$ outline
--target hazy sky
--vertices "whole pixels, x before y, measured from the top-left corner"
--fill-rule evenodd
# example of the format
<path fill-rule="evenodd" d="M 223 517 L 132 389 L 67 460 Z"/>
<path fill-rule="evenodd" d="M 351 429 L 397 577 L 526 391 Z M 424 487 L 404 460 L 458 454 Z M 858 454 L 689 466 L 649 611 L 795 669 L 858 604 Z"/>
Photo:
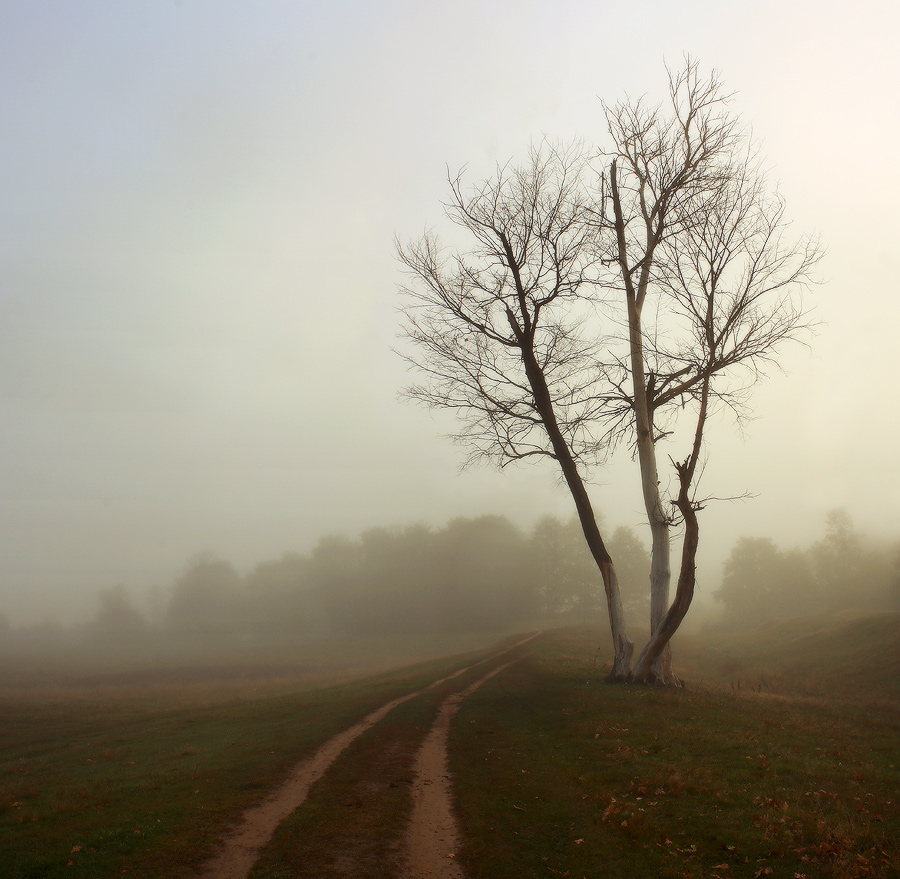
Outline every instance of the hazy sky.
<path fill-rule="evenodd" d="M 243 569 L 288 550 L 306 551 L 324 534 L 421 520 L 438 525 L 455 515 L 506 513 L 525 526 L 545 512 L 569 516 L 572 506 L 549 466 L 457 473 L 462 452 L 441 437 L 450 425 L 396 398 L 408 375 L 391 348 L 396 343 L 399 270 L 392 244 L 440 223 L 448 167 L 482 175 L 544 135 L 603 142 L 600 98 L 664 94 L 664 61 L 677 68 L 685 52 L 718 69 L 763 148 L 798 232 L 819 232 L 827 251 L 813 297 L 822 326 L 809 352 L 797 348 L 786 357 L 787 375 L 773 377 L 755 393 L 756 417 L 740 435 L 727 422 L 715 427 L 705 489 L 719 495 L 757 492 L 756 500 L 712 507 L 702 518 L 700 590 L 712 591 L 721 561 L 738 534 L 771 535 L 783 543 L 806 542 L 819 535 L 825 510 L 843 505 L 861 527 L 884 537 L 900 538 L 896 345 L 900 315 L 897 145 L 900 141 L 900 13 L 895 2 L 747 2 L 563 0 L 304 2 L 0 0 L 0 608 L 16 622 L 51 614 L 64 623 L 102 587 L 168 585 L 197 551 L 215 552 Z M 642 522 L 637 473 L 623 460 L 594 473 L 594 503 L 612 525 Z"/>

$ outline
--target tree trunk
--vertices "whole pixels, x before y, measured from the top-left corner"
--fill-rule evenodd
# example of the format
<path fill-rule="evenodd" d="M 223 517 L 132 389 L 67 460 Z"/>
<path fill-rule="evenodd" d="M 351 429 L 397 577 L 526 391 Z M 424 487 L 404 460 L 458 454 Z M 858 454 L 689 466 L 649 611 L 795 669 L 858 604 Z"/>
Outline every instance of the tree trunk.
<path fill-rule="evenodd" d="M 614 659 L 610 680 L 630 680 L 634 645 L 626 634 L 623 607 L 617 578 L 612 560 L 606 548 L 598 527 L 589 496 L 571 451 L 560 430 L 545 377 L 534 353 L 530 325 L 521 326 L 513 313 L 507 308 L 507 318 L 520 347 L 521 357 L 537 409 L 574 502 L 586 541 L 603 579 L 614 650 Z"/>
<path fill-rule="evenodd" d="M 644 358 L 640 309 L 634 295 L 628 295 L 629 339 L 635 415 L 636 441 L 644 502 L 652 537 L 650 586 L 651 590 L 651 637 L 659 627 L 669 608 L 670 565 L 669 519 L 664 511 L 660 495 L 658 468 L 654 436 L 651 390 L 648 386 L 644 370 Z M 676 682 L 671 665 L 671 649 L 667 644 L 655 661 L 652 676 L 657 683 L 671 684 Z"/>
<path fill-rule="evenodd" d="M 655 666 L 689 610 L 694 595 L 696 572 L 696 557 L 699 540 L 699 526 L 697 516 L 697 507 L 691 499 L 691 489 L 695 471 L 700 454 L 708 409 L 710 388 L 710 374 L 703 379 L 699 409 L 691 453 L 685 461 L 676 465 L 679 482 L 679 493 L 675 502 L 681 514 L 685 527 L 680 568 L 675 599 L 664 617 L 651 636 L 634 669 L 633 678 L 635 682 L 649 682 L 655 680 Z"/>
<path fill-rule="evenodd" d="M 655 520 L 651 515 L 650 524 L 652 538 L 650 583 L 651 589 L 650 627 L 651 635 L 656 631 L 665 616 L 669 606 L 669 596 L 671 576 L 670 563 L 670 531 L 667 519 Z M 671 647 L 667 644 L 653 666 L 653 679 L 660 683 L 671 684 L 678 682 L 672 668 Z M 661 503 L 657 489 L 657 498 L 654 509 L 661 511 Z"/>
<path fill-rule="evenodd" d="M 569 452 L 566 444 L 562 442 L 564 452 L 557 456 L 560 466 L 576 505 L 579 520 L 589 548 L 603 579 L 614 650 L 613 667 L 609 677 L 613 681 L 631 680 L 634 643 L 627 636 L 620 590 L 613 562 L 603 542 L 587 492 L 576 465 Z"/>
<path fill-rule="evenodd" d="M 609 680 L 617 682 L 628 681 L 632 678 L 631 664 L 634 650 L 634 643 L 627 637 L 620 592 L 614 566 L 611 561 L 603 564 L 598 563 L 603 579 L 607 597 L 607 604 L 614 647 L 614 661 Z"/>
<path fill-rule="evenodd" d="M 661 623 L 669 607 L 670 565 L 669 520 L 664 511 L 659 491 L 659 479 L 653 425 L 652 387 L 648 386 L 644 357 L 641 315 L 658 238 L 652 227 L 648 225 L 646 246 L 636 289 L 628 266 L 624 219 L 619 196 L 616 165 L 613 160 L 610 175 L 618 249 L 618 260 L 626 295 L 629 335 L 629 346 L 637 449 L 643 497 L 652 537 L 650 586 L 651 590 L 651 639 Z M 671 669 L 671 651 L 667 643 L 654 662 L 653 676 L 659 683 L 675 683 L 676 679 Z"/>
<path fill-rule="evenodd" d="M 620 590 L 613 562 L 604 544 L 589 497 L 576 463 L 559 429 L 542 374 L 534 358 L 526 356 L 526 369 L 554 452 L 576 506 L 579 519 L 586 541 L 603 579 L 614 650 L 614 661 L 609 680 L 618 681 L 630 680 L 634 644 L 627 636 Z M 537 374 L 532 378 L 534 369 Z"/>
<path fill-rule="evenodd" d="M 699 539 L 699 527 L 696 512 L 689 498 L 690 479 L 684 475 L 688 462 L 678 467 L 681 480 L 681 489 L 676 503 L 683 517 L 685 529 L 680 569 L 675 598 L 670 608 L 656 628 L 634 667 L 633 681 L 643 683 L 656 682 L 663 683 L 656 676 L 656 665 L 668 646 L 671 638 L 677 630 L 689 610 L 694 593 L 696 569 L 696 556 Z M 665 683 L 678 683 L 673 675 L 673 680 Z"/>

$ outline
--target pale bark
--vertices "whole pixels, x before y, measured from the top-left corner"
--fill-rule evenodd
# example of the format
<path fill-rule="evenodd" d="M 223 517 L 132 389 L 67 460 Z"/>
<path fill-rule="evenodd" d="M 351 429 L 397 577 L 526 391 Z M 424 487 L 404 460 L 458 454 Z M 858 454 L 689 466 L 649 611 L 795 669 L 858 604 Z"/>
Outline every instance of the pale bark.
<path fill-rule="evenodd" d="M 645 373 L 641 314 L 646 295 L 655 250 L 662 230 L 647 223 L 647 241 L 643 263 L 635 286 L 628 263 L 624 219 L 619 194 L 616 165 L 613 160 L 610 171 L 610 186 L 613 202 L 619 268 L 625 287 L 629 333 L 629 349 L 637 452 L 641 479 L 642 493 L 652 537 L 650 583 L 651 597 L 650 635 L 657 630 L 669 607 L 670 567 L 669 519 L 665 514 L 659 489 L 659 479 L 653 423 L 653 411 Z M 661 683 L 675 683 L 671 665 L 671 651 L 667 644 L 654 663 L 654 678 Z"/>
<path fill-rule="evenodd" d="M 670 533 L 669 518 L 664 511 L 659 488 L 659 478 L 651 403 L 648 396 L 643 366 L 644 362 L 640 313 L 629 298 L 630 343 L 636 428 L 636 440 L 643 498 L 652 538 L 650 583 L 651 595 L 650 626 L 651 635 L 656 632 L 669 607 L 670 572 Z M 667 644 L 654 665 L 653 676 L 659 683 L 675 683 L 671 662 L 671 650 Z"/>
<path fill-rule="evenodd" d="M 727 160 L 738 137 L 735 119 L 727 117 L 717 75 L 701 80 L 695 62 L 688 59 L 682 72 L 669 76 L 672 113 L 667 119 L 639 102 L 625 103 L 606 111 L 617 154 L 609 169 L 609 191 L 613 206 L 614 253 L 627 304 L 631 391 L 636 446 L 644 502 L 652 539 L 651 586 L 651 668 L 645 667 L 646 649 L 639 660 L 641 671 L 635 670 L 635 679 L 670 684 L 678 683 L 672 671 L 669 639 L 682 618 L 672 612 L 685 595 L 681 575 L 674 605 L 669 609 L 670 565 L 670 517 L 666 515 L 660 493 L 654 413 L 663 402 L 663 389 L 684 371 L 682 365 L 662 377 L 658 388 L 648 373 L 641 313 L 652 281 L 658 282 L 659 260 L 665 265 L 672 236 L 682 236 L 696 224 L 705 201 L 730 180 Z M 617 159 L 622 158 L 631 196 L 625 216 L 617 176 Z M 665 392 L 671 402 L 671 386 Z M 686 546 L 691 537 L 686 531 Z"/>
<path fill-rule="evenodd" d="M 704 429 L 709 407 L 710 379 L 708 375 L 702 382 L 700 403 L 692 448 L 689 456 L 684 462 L 676 464 L 679 481 L 679 493 L 675 501 L 684 522 L 684 532 L 681 561 L 675 599 L 665 615 L 656 628 L 634 667 L 633 678 L 635 682 L 660 682 L 656 678 L 656 666 L 685 617 L 692 603 L 696 579 L 696 557 L 699 540 L 699 525 L 696 514 L 698 507 L 691 498 L 691 489 L 702 446 Z"/>

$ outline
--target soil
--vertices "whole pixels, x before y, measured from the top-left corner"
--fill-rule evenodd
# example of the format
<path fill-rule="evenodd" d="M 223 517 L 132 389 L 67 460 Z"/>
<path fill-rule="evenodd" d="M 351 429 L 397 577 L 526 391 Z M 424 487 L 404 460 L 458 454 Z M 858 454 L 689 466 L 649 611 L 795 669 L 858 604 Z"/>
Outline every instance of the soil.
<path fill-rule="evenodd" d="M 447 740 L 451 722 L 463 700 L 489 679 L 512 664 L 508 662 L 497 667 L 461 692 L 451 695 L 442 703 L 437 716 L 415 758 L 413 790 L 413 812 L 404 843 L 402 875 L 405 879 L 427 876 L 431 879 L 463 879 L 464 875 L 456 858 L 459 836 L 452 810 L 451 778 L 447 767 Z M 281 822 L 304 802 L 313 784 L 321 778 L 341 753 L 354 741 L 381 721 L 396 707 L 469 671 L 474 664 L 432 683 L 427 687 L 392 700 L 328 741 L 311 757 L 298 764 L 271 797 L 248 810 L 234 833 L 222 841 L 221 849 L 200 872 L 201 879 L 245 879 Z M 535 636 L 531 636 L 496 655 L 494 660 Z M 342 875 L 350 875 L 354 870 L 346 870 Z"/>
<path fill-rule="evenodd" d="M 492 677 L 512 664 L 507 663 L 496 668 L 462 692 L 452 695 L 442 704 L 437 717 L 416 758 L 416 778 L 413 791 L 414 807 L 406 839 L 406 866 L 403 877 L 433 877 L 437 879 L 465 879 L 462 869 L 455 859 L 460 839 L 452 806 L 451 778 L 447 760 L 447 743 L 451 721 L 464 699 Z"/>

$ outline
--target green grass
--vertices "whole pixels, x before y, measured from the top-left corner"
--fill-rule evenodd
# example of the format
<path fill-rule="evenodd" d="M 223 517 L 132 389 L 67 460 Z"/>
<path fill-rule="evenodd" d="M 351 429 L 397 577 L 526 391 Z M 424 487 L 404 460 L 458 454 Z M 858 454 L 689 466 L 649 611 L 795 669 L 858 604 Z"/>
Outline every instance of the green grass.
<path fill-rule="evenodd" d="M 900 875 L 900 711 L 898 707 L 900 621 L 896 615 L 793 620 L 746 635 L 681 637 L 675 647 L 676 670 L 689 681 L 684 691 L 604 685 L 603 627 L 552 631 L 522 648 L 524 658 L 488 682 L 463 704 L 451 734 L 451 761 L 465 846 L 460 854 L 470 877 L 598 877 L 622 872 L 631 877 L 875 877 Z M 372 644 L 349 658 L 322 659 L 311 684 L 279 653 L 243 672 L 229 656 L 192 658 L 188 668 L 135 665 L 113 677 L 95 659 L 70 667 L 69 679 L 94 685 L 65 691 L 60 665 L 35 676 L 53 688 L 7 688 L 0 698 L 0 873 L 4 879 L 133 876 L 184 879 L 202 862 L 222 833 L 281 780 L 290 766 L 369 711 L 483 655 L 476 652 L 325 687 L 321 680 L 352 675 L 370 655 L 379 664 L 450 644 Z M 254 871 L 254 879 L 312 876 L 390 876 L 395 868 L 410 807 L 411 757 L 428 729 L 439 701 L 484 672 L 480 668 L 395 709 L 384 721 L 352 744 L 279 831 Z"/>
<path fill-rule="evenodd" d="M 51 879 L 55 877 L 102 877 L 118 875 L 173 877 L 186 875 L 206 857 L 212 846 L 249 805 L 261 799 L 284 778 L 288 769 L 326 740 L 373 709 L 462 665 L 462 659 L 432 661 L 405 670 L 331 687 L 303 687 L 254 695 L 250 685 L 241 691 L 220 684 L 144 691 L 103 688 L 78 691 L 26 692 L 0 699 L 0 862 L 4 879 Z"/>
<path fill-rule="evenodd" d="M 678 658 L 687 676 L 693 681 L 722 683 L 736 690 L 797 696 L 817 696 L 829 699 L 879 700 L 900 701 L 900 614 L 892 613 L 862 615 L 845 612 L 774 622 L 748 632 L 685 637 L 677 644 Z"/>
<path fill-rule="evenodd" d="M 283 822 L 274 838 L 251 873 L 249 879 L 390 879 L 402 874 L 405 834 L 411 810 L 415 757 L 444 699 L 483 677 L 490 665 L 479 664 L 394 709 L 386 718 L 351 744 L 320 783 L 313 787 L 305 803 Z M 500 660 L 505 661 L 519 653 L 519 649 Z"/>
<path fill-rule="evenodd" d="M 707 687 L 673 691 L 597 684 L 600 669 L 593 662 L 595 632 L 568 630 L 547 635 L 531 656 L 489 683 L 463 704 L 451 741 L 458 810 L 466 836 L 465 863 L 470 877 L 583 876 L 626 874 L 632 877 L 896 876 L 900 860 L 900 717 L 895 706 L 845 703 L 836 692 L 831 703 L 743 695 Z"/>
<path fill-rule="evenodd" d="M 410 813 L 415 755 L 434 718 L 438 706 L 447 693 L 446 687 L 425 694 L 396 708 L 385 719 L 354 742 L 336 762 L 321 783 L 314 786 L 304 804 L 285 820 L 251 874 L 250 879 L 392 879 L 401 867 L 403 832 Z"/>

